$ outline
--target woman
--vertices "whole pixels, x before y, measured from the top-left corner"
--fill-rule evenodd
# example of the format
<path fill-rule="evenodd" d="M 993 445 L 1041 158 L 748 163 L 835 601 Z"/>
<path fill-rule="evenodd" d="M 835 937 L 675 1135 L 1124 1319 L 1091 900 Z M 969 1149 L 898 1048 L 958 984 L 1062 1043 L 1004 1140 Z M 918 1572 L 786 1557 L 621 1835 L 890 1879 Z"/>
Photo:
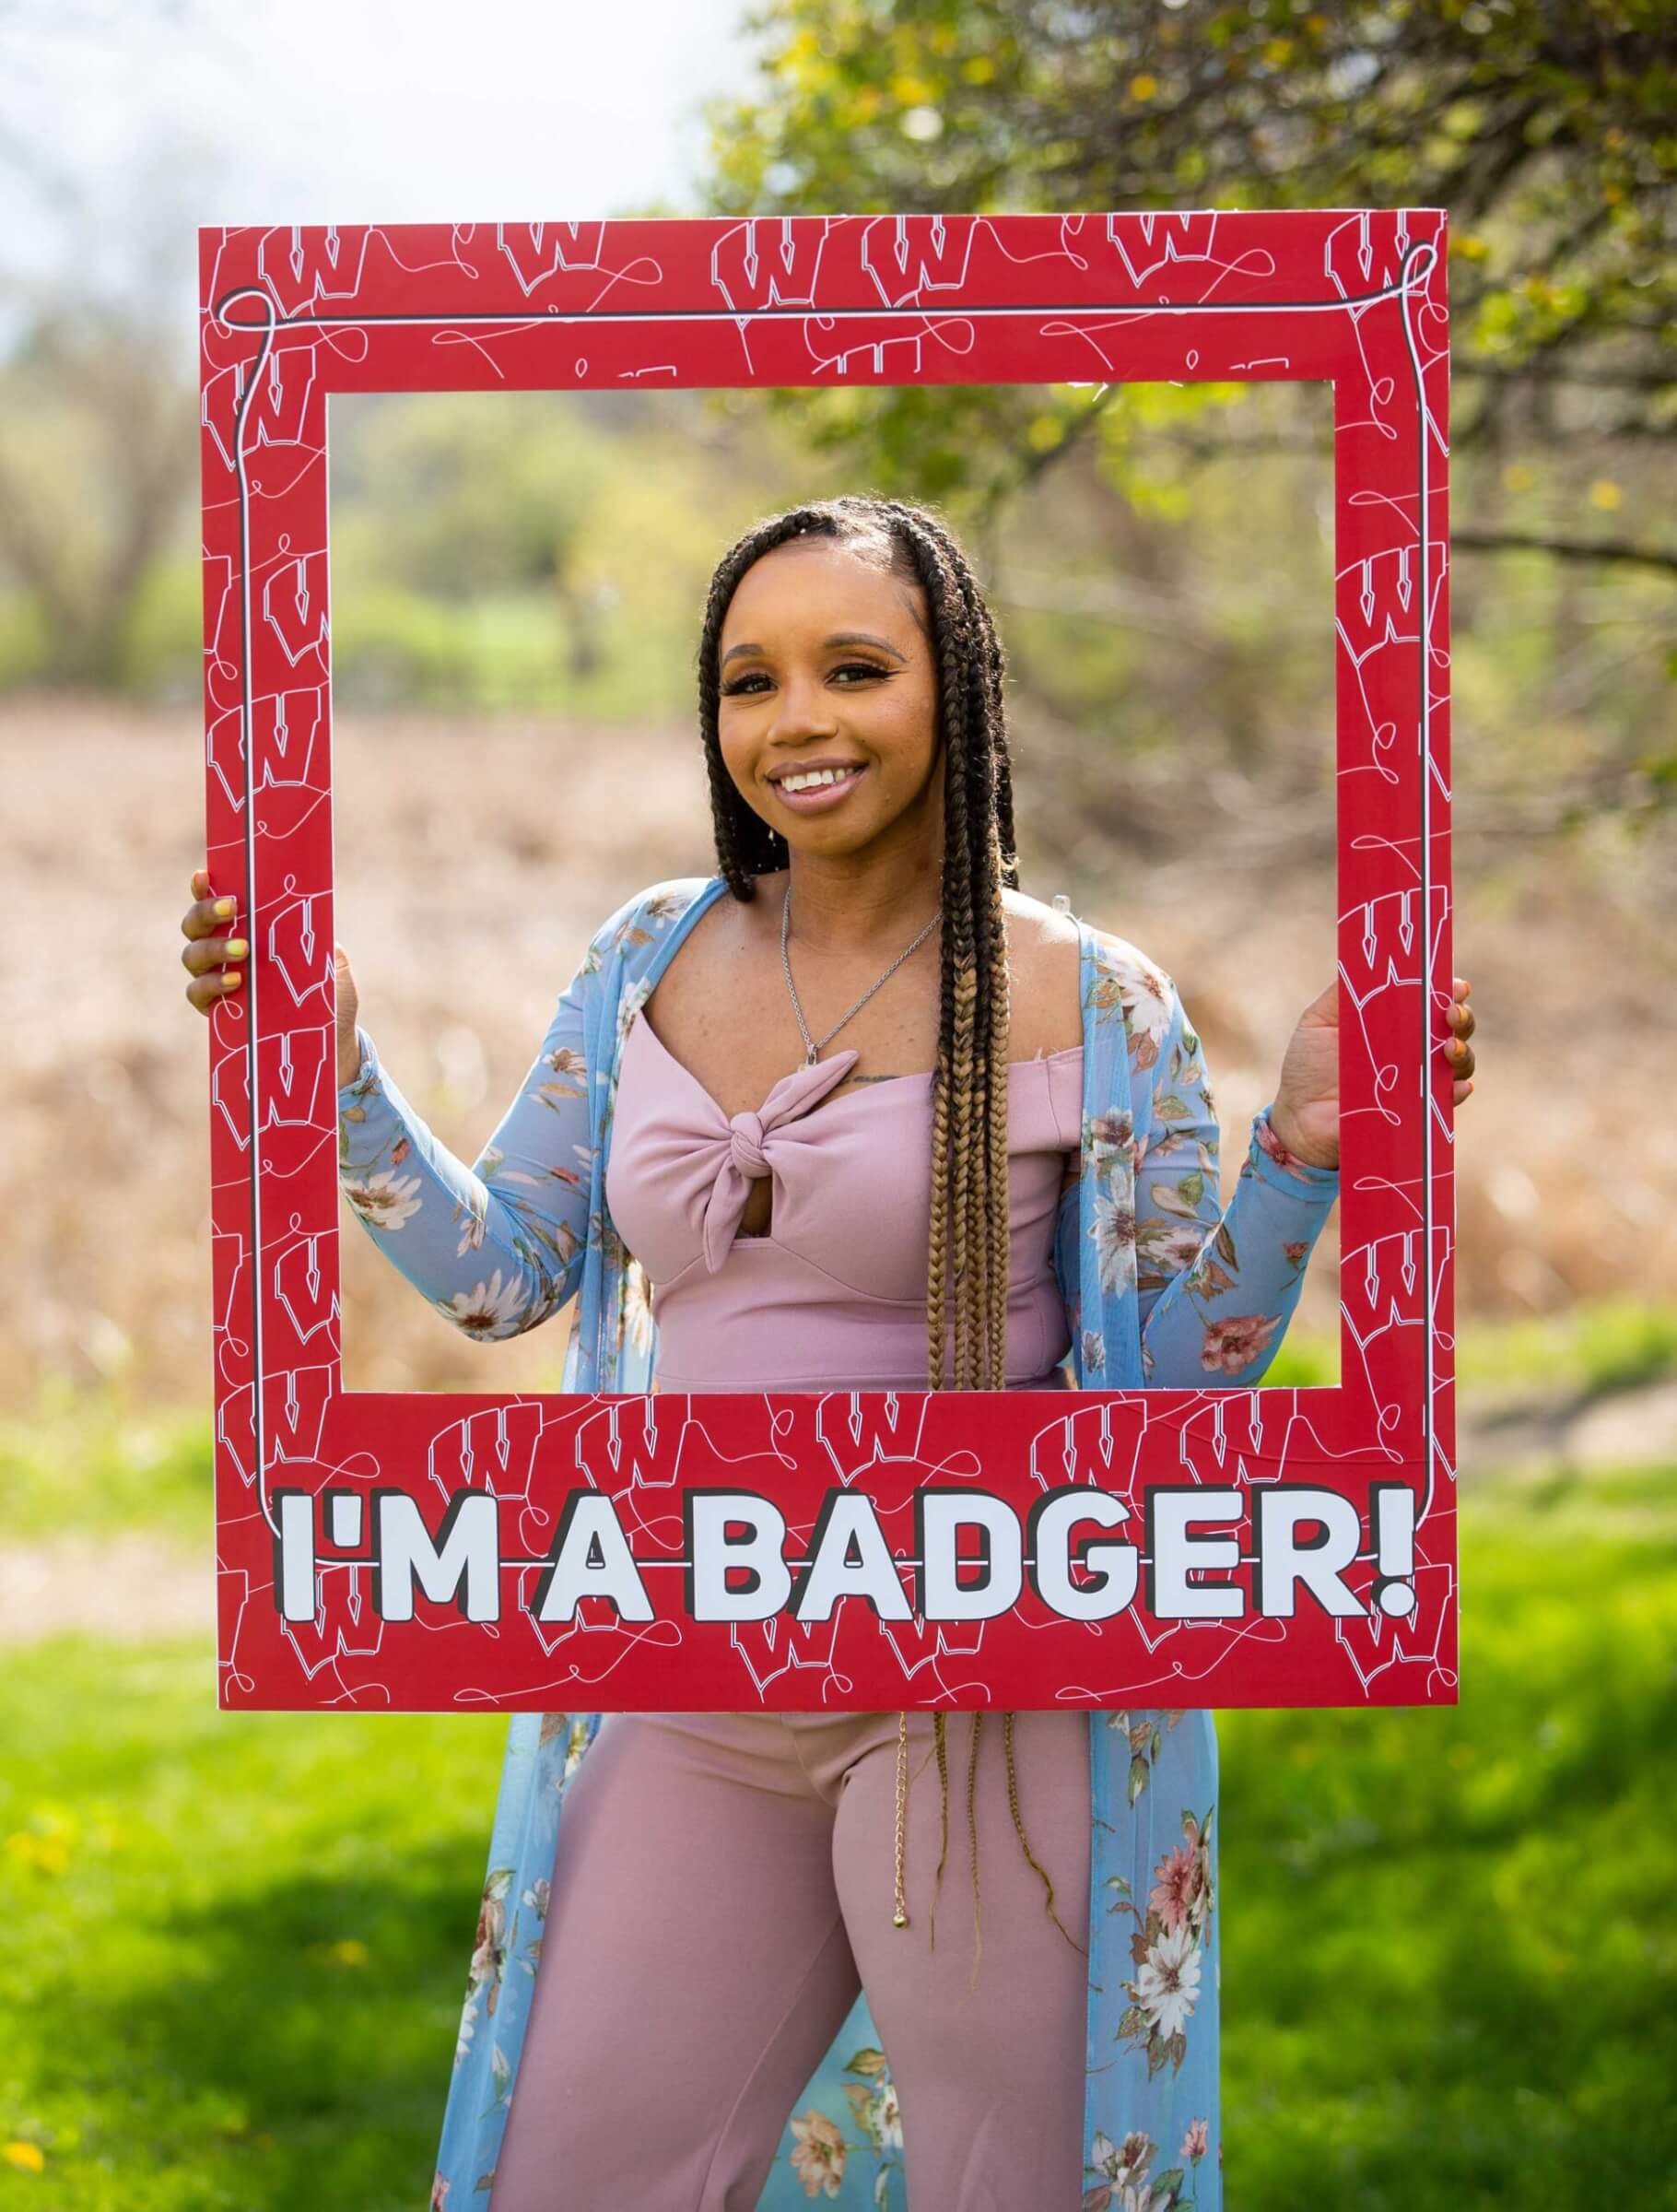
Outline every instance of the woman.
<path fill-rule="evenodd" d="M 716 571 L 698 658 L 719 876 L 648 890 L 598 932 L 515 1101 L 472 1170 L 438 1144 L 381 1066 L 339 950 L 340 1165 L 346 1195 L 382 1252 L 460 1327 L 487 1339 L 517 1334 L 577 1298 L 567 1390 L 670 1389 L 1000 1387 L 1252 1384 L 1272 1359 L 1339 1183 L 1334 985 L 1305 1011 L 1224 1215 L 1205 1062 L 1170 978 L 1135 947 L 1018 892 L 1000 644 L 966 559 L 932 515 L 857 498 L 794 510 L 748 533 Z M 952 2212 L 1219 2205 L 1215 1743 L 1209 1712 L 1026 1713 L 591 1714 L 513 1716 L 432 2203 L 510 2212 L 709 2212 L 823 2200 Z M 238 988 L 244 941 L 221 939 L 205 880 L 184 925 L 194 1006 Z M 972 1941 L 935 1940 L 948 1864 L 950 1766 L 966 1800 Z M 1450 1018 L 1461 1041 L 1474 1026 L 1460 982 Z"/>

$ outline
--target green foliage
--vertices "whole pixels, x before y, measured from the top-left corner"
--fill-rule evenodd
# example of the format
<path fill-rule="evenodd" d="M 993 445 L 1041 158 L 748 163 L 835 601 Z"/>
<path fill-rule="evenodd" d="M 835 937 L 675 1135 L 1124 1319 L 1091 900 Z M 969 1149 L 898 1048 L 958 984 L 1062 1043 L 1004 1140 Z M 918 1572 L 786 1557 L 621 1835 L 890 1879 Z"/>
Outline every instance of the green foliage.
<path fill-rule="evenodd" d="M 172 527 L 182 524 L 194 543 L 187 503 L 195 475 L 196 408 L 182 404 L 165 337 L 149 305 L 130 312 L 82 288 L 57 298 L 48 295 L 25 316 L 0 359 L 0 682 L 22 677 L 48 683 L 114 688 L 123 682 L 130 625 L 152 564 L 163 557 Z"/>
<path fill-rule="evenodd" d="M 1108 394 L 1114 404 L 1089 417 L 1080 451 L 1027 480 L 968 525 L 1003 629 L 1020 709 L 1014 742 L 1024 779 L 1023 834 L 1029 841 L 1052 821 L 1056 841 L 1073 851 L 1093 830 L 1146 861 L 1190 842 L 1206 786 L 1190 800 L 1187 786 L 1229 759 L 1242 771 L 1272 755 L 1292 757 L 1261 803 L 1284 811 L 1296 798 L 1285 779 L 1300 775 L 1325 810 L 1330 796 L 1332 547 L 1320 506 L 1331 470 L 1331 429 L 1325 387 L 1203 387 L 1236 448 L 1202 466 L 1175 441 L 1170 423 L 1186 421 L 1167 387 L 1142 385 Z M 1051 783 L 1036 772 L 1034 755 L 1046 748 L 1045 716 L 1072 734 Z M 1155 766 L 1156 816 L 1138 791 L 1135 770 Z M 1234 548 L 1254 543 L 1274 547 L 1271 560 L 1239 559 Z M 1040 386 L 1014 394 L 1026 409 L 1041 405 Z"/>
<path fill-rule="evenodd" d="M 0 691 L 45 680 L 51 671 L 52 651 L 45 614 L 39 601 L 23 593 L 0 596 Z"/>
<path fill-rule="evenodd" d="M 1329 10 L 1282 0 L 1171 0 L 1150 9 L 1098 0 L 766 0 L 752 15 L 763 58 L 756 86 L 712 106 L 710 205 L 725 214 L 1172 207 L 1444 206 L 1451 218 L 1455 448 L 1555 428 L 1554 400 L 1593 386 L 1592 424 L 1612 438 L 1669 436 L 1676 415 L 1670 338 L 1677 300 L 1677 150 L 1671 12 L 1664 0 L 1354 0 Z M 953 456 L 960 487 L 992 500 L 1030 455 L 1033 418 L 1014 395 L 955 393 L 788 402 L 884 469 L 901 458 L 918 424 L 932 458 L 921 488 L 941 490 Z"/>
<path fill-rule="evenodd" d="M 142 1528 L 194 1546 L 207 1546 L 213 1526 L 213 1451 L 210 1423 L 201 1412 L 132 1409 L 114 1388 L 98 1392 L 56 1378 L 44 1385 L 29 1416 L 0 1419 L 0 1539 L 35 1542 L 64 1534 L 106 1535 Z"/>
<path fill-rule="evenodd" d="M 124 625 L 116 682 L 129 695 L 159 704 L 194 708 L 201 702 L 203 684 L 204 627 L 202 563 L 189 547 L 181 547 L 151 562 L 139 583 Z M 0 637 L 0 681 L 4 681 L 8 657 L 4 639 Z"/>
<path fill-rule="evenodd" d="M 332 406 L 333 497 L 352 519 L 376 496 L 381 513 L 392 526 L 381 540 L 381 567 L 390 579 L 428 597 L 446 600 L 534 586 L 562 590 L 572 578 L 585 545 L 587 516 L 599 502 L 612 472 L 603 448 L 610 430 L 588 420 L 582 403 L 558 408 L 545 393 L 508 392 L 484 395 L 422 394 L 336 398 Z M 341 436 L 341 421 L 353 411 L 356 435 Z M 360 551 L 352 523 L 342 550 Z"/>
<path fill-rule="evenodd" d="M 761 398 L 751 394 L 495 393 L 335 395 L 330 407 L 331 579 L 334 696 L 342 706 L 553 712 L 616 723 L 690 714 L 693 656 L 710 567 L 729 538 L 765 510 L 841 484 L 849 458 L 824 464 L 776 426 Z M 187 512 L 124 589 L 95 670 L 82 645 L 70 665 L 53 592 L 78 592 L 86 564 L 97 562 L 100 528 L 81 514 L 53 521 L 53 485 L 80 483 L 68 453 L 88 460 L 89 425 L 24 394 L 18 412 L 41 409 L 41 483 L 34 495 L 45 539 L 76 573 L 71 584 L 49 566 L 40 589 L 6 563 L 6 517 L 0 515 L 0 688 L 76 679 L 170 705 L 196 705 L 202 689 L 202 585 L 195 524 Z"/>
<path fill-rule="evenodd" d="M 1495 1321 L 1474 1316 L 1461 1329 L 1456 1357 L 1457 1382 L 1464 1396 L 1504 1400 L 1537 1394 L 1583 1399 L 1639 1388 L 1677 1375 L 1677 1310 L 1626 1298 L 1579 1301 L 1554 1315 Z M 1290 1328 L 1265 1378 L 1266 1388 L 1331 1387 L 1340 1379 L 1338 1336 L 1296 1326 Z"/>
<path fill-rule="evenodd" d="M 1473 1317 L 1461 1329 L 1456 1358 L 1457 1382 L 1463 1394 L 1519 1393 L 1589 1397 L 1634 1389 L 1677 1375 L 1677 1310 L 1625 1298 L 1580 1301 L 1554 1315 L 1496 1322 Z M 1338 1381 L 1338 1337 L 1293 1326 L 1264 1379 L 1267 1388 L 1330 1386 Z"/>
<path fill-rule="evenodd" d="M 710 571 L 727 540 L 764 510 L 817 486 L 824 477 L 750 395 L 502 394 L 362 395 L 332 403 L 334 693 L 346 705 L 543 711 L 608 722 L 684 718 L 692 712 L 692 662 Z"/>
<path fill-rule="evenodd" d="M 1488 1326 L 1482 1324 L 1463 1328 L 1458 1357 L 1458 1379 L 1462 1387 L 1521 1385 L 1570 1391 L 1587 1394 L 1633 1387 L 1677 1372 L 1677 1311 L 1626 1298 L 1581 1302 L 1558 1314 Z"/>

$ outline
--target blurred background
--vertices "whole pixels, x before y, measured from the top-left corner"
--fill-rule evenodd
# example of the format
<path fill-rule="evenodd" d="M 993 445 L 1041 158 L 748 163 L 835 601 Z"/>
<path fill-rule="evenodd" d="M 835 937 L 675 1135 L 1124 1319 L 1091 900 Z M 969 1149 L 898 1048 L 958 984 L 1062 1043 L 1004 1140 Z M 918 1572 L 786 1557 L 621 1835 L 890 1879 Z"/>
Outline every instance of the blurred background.
<path fill-rule="evenodd" d="M 1672 93 L 1668 0 L 1411 0 L 1409 6 L 1206 0 L 624 0 L 619 8 L 372 0 L 0 0 L 0 986 L 6 1267 L 0 1292 L 0 2208 L 417 2207 L 427 2200 L 506 1721 L 217 1714 L 213 1697 L 206 1031 L 184 1001 L 178 924 L 204 844 L 195 335 L 197 225 L 932 209 L 1427 205 L 1451 216 L 1455 959 L 1482 1022 L 1479 1087 L 1458 1122 L 1463 1688 L 1455 1711 L 1224 1715 L 1225 2162 L 1230 2207 L 1676 2205 L 1677 1920 L 1667 1800 L 1677 1724 L 1677 1033 L 1673 1030 L 1677 650 Z M 633 888 L 711 865 L 691 688 L 698 618 L 712 560 L 739 526 L 795 497 L 867 487 L 941 502 L 979 561 L 1010 649 L 1026 886 L 1126 935 L 1172 971 L 1207 1045 L 1231 1182 L 1299 1010 L 1333 975 L 1331 428 L 1323 387 L 1143 386 L 778 394 L 362 396 L 331 403 L 337 919 L 381 1053 L 441 1138 L 471 1159 L 510 1099 L 592 927 Z M 424 1306 L 345 1220 L 346 1378 L 354 1388 L 553 1387 L 562 1333 L 474 1347 Z M 1325 1382 L 1338 1372 L 1336 1218 L 1272 1380 Z"/>

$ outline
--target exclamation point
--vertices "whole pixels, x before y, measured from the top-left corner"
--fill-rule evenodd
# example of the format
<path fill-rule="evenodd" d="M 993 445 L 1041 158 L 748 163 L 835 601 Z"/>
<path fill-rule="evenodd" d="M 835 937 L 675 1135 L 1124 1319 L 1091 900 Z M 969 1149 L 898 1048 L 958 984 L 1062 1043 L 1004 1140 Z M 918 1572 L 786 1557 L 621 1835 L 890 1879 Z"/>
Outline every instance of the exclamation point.
<path fill-rule="evenodd" d="M 1380 1484 L 1372 1488 L 1370 1506 L 1374 1530 L 1377 1573 L 1373 1587 L 1373 1605 L 1378 1613 L 1397 1618 L 1408 1618 L 1415 1609 L 1416 1594 L 1413 1583 L 1415 1504 L 1414 1491 L 1406 1484 Z"/>

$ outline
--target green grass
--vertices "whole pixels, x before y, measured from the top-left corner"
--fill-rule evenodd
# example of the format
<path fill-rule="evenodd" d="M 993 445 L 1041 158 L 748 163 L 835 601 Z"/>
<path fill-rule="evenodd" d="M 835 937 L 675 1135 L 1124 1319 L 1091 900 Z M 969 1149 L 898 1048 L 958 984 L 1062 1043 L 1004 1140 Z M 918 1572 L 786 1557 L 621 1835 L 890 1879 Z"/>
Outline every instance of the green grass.
<path fill-rule="evenodd" d="M 136 1411 L 126 1406 L 117 1388 L 99 1392 L 61 1383 L 47 1388 L 29 1413 L 0 1418 L 0 1541 L 40 1541 L 56 1535 L 113 1535 L 140 1528 L 194 1547 L 207 1544 L 212 1516 L 213 1460 L 209 1422 L 202 1413 Z M 1276 1388 L 1331 1384 L 1337 1380 L 1338 1343 L 1296 1332 L 1284 1341 L 1266 1380 Z"/>
<path fill-rule="evenodd" d="M 505 1718 L 230 1715 L 215 1710 L 214 1661 L 206 1647 L 112 1648 L 68 1640 L 34 1648 L 0 1686 L 0 2206 L 51 2206 L 53 2212 L 229 2212 L 307 2206 L 320 2212 L 415 2212 L 427 2203 L 506 1724 Z M 40 2173 L 12 2161 L 40 2152 Z"/>
<path fill-rule="evenodd" d="M 1677 1370 L 1677 1307 L 1635 1300 L 1604 1299 L 1581 1303 L 1555 1316 L 1504 1321 L 1471 1320 L 1461 1327 L 1457 1355 L 1457 1380 L 1463 1392 L 1573 1394 L 1585 1397 L 1647 1383 Z M 1268 1387 L 1332 1386 L 1339 1379 L 1340 1345 L 1337 1335 L 1294 1326 L 1287 1334 L 1264 1380 Z"/>
<path fill-rule="evenodd" d="M 1222 1716 L 1226 2177 L 1229 2206 L 1257 2212 L 1309 2205 L 1382 2212 L 1437 2206 L 1647 2207 L 1677 2206 L 1671 2082 L 1677 2075 L 1677 1846 L 1670 1818 L 1671 1756 L 1677 1735 L 1677 1528 L 1654 1538 L 1620 1536 L 1609 1501 L 1566 1491 L 1547 1509 L 1498 1499 L 1463 1513 L 1461 1702 L 1454 1711 L 1232 1712 Z M 1646 1475 L 1648 1489 L 1672 1489 L 1670 1467 Z"/>
<path fill-rule="evenodd" d="M 67 1533 L 107 1535 L 139 1528 L 196 1545 L 206 1545 L 212 1522 L 213 1456 L 210 1420 L 205 1412 L 142 1412 L 128 1408 L 118 1391 L 77 1389 L 60 1380 L 44 1387 L 29 1414 L 0 1418 L 0 1542 L 35 1541 Z"/>
<path fill-rule="evenodd" d="M 1471 1501 L 1463 1524 L 1463 1691 L 1460 1707 L 1411 1712 L 1229 1712 L 1221 1716 L 1226 2168 L 1230 2212 L 1541 2206 L 1543 2212 L 1677 2206 L 1671 2081 L 1677 2065 L 1677 1852 L 1669 1814 L 1671 1749 L 1677 1741 L 1677 1547 L 1665 1534 L 1623 1535 L 1614 1502 L 1563 1488 L 1544 1505 L 1525 1493 Z M 505 1727 L 504 1719 L 218 1714 L 206 1649 L 106 1649 L 69 1640 L 35 1649 L 0 1681 L 0 2143 L 39 2151 L 40 2174 L 0 2163 L 0 2204 L 72 2212 L 416 2212 L 427 2197 Z M 1670 1469 L 1642 1486 L 1671 1494 Z"/>
<path fill-rule="evenodd" d="M 1289 1329 L 1264 1375 L 1264 1386 L 1276 1389 L 1334 1387 L 1340 1381 L 1341 1347 L 1337 1337 L 1323 1332 L 1296 1327 Z"/>
<path fill-rule="evenodd" d="M 1677 1470 L 1629 1466 L 1482 1480 L 1462 1511 L 1462 1701 L 1425 1712 L 1227 1712 L 1221 1716 L 1225 2156 L 1229 2212 L 1425 2212 L 1495 2206 L 1677 2212 L 1677 1847 L 1669 1806 L 1677 1728 Z M 65 1640 L 4 1655 L 0 1709 L 0 2212 L 386 2212 L 426 2204 L 506 1725 L 505 1718 L 220 1714 L 209 1649 L 193 1643 L 129 1648 Z M 208 1424 L 80 1395 L 0 1428 L 5 1535 L 147 1527 L 202 1543 L 209 1522 Z M 1671 1366 L 1671 1316 L 1623 1306 L 1464 1343 L 1462 1366 L 1488 1383 L 1604 1389 Z"/>
<path fill-rule="evenodd" d="M 118 1386 L 95 1391 L 61 1382 L 44 1388 L 30 1412 L 0 1418 L 0 1540 L 38 1539 L 54 1533 L 111 1534 L 139 1527 L 202 1545 L 210 1527 L 212 1465 L 209 1424 L 205 1413 L 157 1412 L 130 1403 Z M 1646 1382 L 1677 1370 L 1677 1308 L 1615 1300 L 1592 1303 L 1553 1320 L 1470 1324 L 1462 1329 L 1458 1359 L 1462 1392 L 1493 1391 L 1500 1400 L 1522 1388 L 1588 1395 Z M 1266 1380 L 1274 1388 L 1328 1385 L 1338 1379 L 1338 1339 L 1295 1327 L 1285 1338 Z"/>
<path fill-rule="evenodd" d="M 1530 1386 L 1544 1391 L 1570 1390 L 1591 1394 L 1647 1382 L 1677 1369 L 1677 1308 L 1627 1300 L 1601 1300 L 1579 1303 L 1561 1314 L 1493 1325 L 1469 1324 L 1461 1329 L 1457 1377 L 1463 1388 Z"/>

